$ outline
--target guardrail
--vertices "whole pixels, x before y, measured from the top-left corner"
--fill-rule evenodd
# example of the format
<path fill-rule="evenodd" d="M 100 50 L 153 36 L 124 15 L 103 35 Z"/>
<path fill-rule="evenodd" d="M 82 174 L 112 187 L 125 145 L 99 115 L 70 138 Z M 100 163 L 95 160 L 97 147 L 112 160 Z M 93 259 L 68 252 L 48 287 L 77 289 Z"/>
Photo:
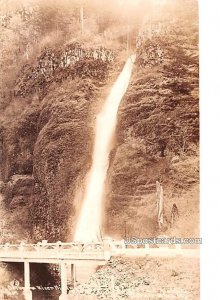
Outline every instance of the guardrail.
<path fill-rule="evenodd" d="M 61 259 L 99 259 L 108 260 L 112 256 L 122 255 L 129 256 L 144 256 L 148 255 L 153 256 L 172 256 L 181 255 L 191 257 L 199 256 L 199 248 L 193 249 L 183 249 L 180 244 L 176 244 L 171 248 L 167 245 L 161 245 L 158 247 L 154 247 L 147 244 L 137 248 L 137 245 L 125 245 L 124 240 L 118 241 L 114 241 L 110 239 L 107 239 L 102 242 L 86 243 L 75 243 L 77 242 L 65 243 L 60 242 L 54 243 L 47 243 L 47 241 L 43 241 L 36 244 L 28 244 L 24 243 L 16 244 L 11 244 L 7 243 L 3 245 L 0 245 L 0 258 L 13 258 L 13 257 L 21 259 L 24 258 Z"/>
<path fill-rule="evenodd" d="M 27 259 L 37 259 L 42 260 L 53 259 L 62 260 L 60 259 L 73 260 L 106 260 L 111 257 L 106 257 L 104 249 L 103 243 L 92 243 L 88 244 L 78 243 L 62 243 L 60 242 L 56 243 L 52 243 L 40 242 L 36 244 L 28 244 L 24 243 L 16 244 L 8 244 L 0 245 L 0 260 L 8 258 L 9 259 L 20 259 L 18 260 Z"/>

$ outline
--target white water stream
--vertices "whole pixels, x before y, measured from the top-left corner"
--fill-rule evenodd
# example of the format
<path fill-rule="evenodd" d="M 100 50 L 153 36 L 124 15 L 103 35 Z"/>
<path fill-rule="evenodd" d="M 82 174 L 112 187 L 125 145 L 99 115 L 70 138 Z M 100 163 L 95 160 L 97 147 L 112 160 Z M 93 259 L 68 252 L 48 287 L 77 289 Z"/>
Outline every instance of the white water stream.
<path fill-rule="evenodd" d="M 135 55 L 132 55 L 127 61 L 122 71 L 113 86 L 110 93 L 105 102 L 101 112 L 97 115 L 96 124 L 95 141 L 92 160 L 92 165 L 89 172 L 82 207 L 77 224 L 74 239 L 74 241 L 81 241 L 86 242 L 97 241 L 100 237 L 101 219 L 102 203 L 106 177 L 109 164 L 109 154 L 111 150 L 111 143 L 114 135 L 117 119 L 118 108 L 123 97 L 128 87 L 132 71 L 134 60 L 135 62 Z"/>

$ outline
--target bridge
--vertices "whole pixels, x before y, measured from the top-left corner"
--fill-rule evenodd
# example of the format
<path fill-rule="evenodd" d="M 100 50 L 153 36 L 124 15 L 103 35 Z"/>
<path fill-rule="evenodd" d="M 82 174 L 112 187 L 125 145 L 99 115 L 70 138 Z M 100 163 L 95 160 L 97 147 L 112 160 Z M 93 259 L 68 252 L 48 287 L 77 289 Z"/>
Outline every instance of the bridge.
<path fill-rule="evenodd" d="M 11 244 L 7 243 L 0 246 L 0 262 L 20 262 L 24 263 L 24 295 L 26 300 L 32 300 L 32 294 L 30 282 L 30 263 L 43 263 L 60 264 L 61 288 L 60 300 L 67 299 L 68 290 L 67 281 L 68 268 L 70 269 L 71 279 L 74 285 L 77 275 L 83 266 L 94 271 L 97 266 L 106 264 L 109 259 L 113 256 L 123 255 L 126 256 L 157 256 L 174 257 L 178 255 L 189 257 L 199 257 L 199 249 L 182 249 L 181 245 L 175 245 L 173 249 L 165 245 L 159 247 L 153 248 L 149 245 L 145 245 L 139 248 L 137 246 L 126 246 L 124 240 L 120 241 L 114 241 L 111 239 L 104 239 L 103 241 L 86 244 L 84 243 L 65 243 L 61 242 L 53 243 L 49 243 L 45 240 L 36 244 L 28 244 L 24 243 L 16 244 Z"/>

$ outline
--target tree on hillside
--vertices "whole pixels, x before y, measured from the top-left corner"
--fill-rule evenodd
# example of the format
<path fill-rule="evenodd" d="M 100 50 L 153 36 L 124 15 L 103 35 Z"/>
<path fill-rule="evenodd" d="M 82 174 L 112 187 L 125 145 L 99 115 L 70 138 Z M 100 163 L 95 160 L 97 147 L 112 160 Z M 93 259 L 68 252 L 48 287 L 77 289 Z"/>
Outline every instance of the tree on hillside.
<path fill-rule="evenodd" d="M 64 31 L 67 26 L 67 12 L 60 10 L 58 5 L 52 1 L 41 1 L 38 6 L 37 10 L 33 17 L 31 21 L 34 26 L 41 36 L 42 36 L 56 30 L 56 31 L 60 30 Z"/>

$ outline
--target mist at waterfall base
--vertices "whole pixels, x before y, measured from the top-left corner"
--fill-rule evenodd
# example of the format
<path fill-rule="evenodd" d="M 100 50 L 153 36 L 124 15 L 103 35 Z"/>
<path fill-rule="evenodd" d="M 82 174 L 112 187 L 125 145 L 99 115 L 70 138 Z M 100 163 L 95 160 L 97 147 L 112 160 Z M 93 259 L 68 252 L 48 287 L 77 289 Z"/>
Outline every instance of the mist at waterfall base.
<path fill-rule="evenodd" d="M 97 116 L 96 121 L 95 140 L 91 168 L 88 174 L 84 196 L 82 200 L 82 207 L 77 224 L 74 239 L 74 241 L 92 242 L 100 240 L 101 217 L 102 207 L 102 203 L 104 192 L 106 176 L 109 165 L 109 154 L 111 150 L 111 142 L 115 131 L 117 118 L 117 114 L 120 103 L 128 87 L 134 62 L 136 57 L 133 55 L 128 58 L 122 71 L 113 86 L 108 97 L 107 98 L 101 111 Z"/>

